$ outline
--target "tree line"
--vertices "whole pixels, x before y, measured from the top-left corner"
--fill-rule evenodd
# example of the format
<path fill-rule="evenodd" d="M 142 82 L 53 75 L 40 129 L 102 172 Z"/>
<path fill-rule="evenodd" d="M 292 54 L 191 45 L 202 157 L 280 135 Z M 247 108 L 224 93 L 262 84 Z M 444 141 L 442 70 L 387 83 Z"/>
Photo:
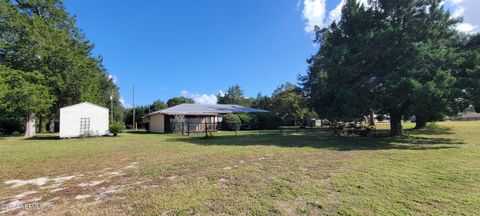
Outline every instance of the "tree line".
<path fill-rule="evenodd" d="M 173 97 L 169 99 L 168 99 L 166 103 L 165 102 L 161 100 L 157 100 L 152 103 L 153 104 L 140 106 L 135 107 L 135 123 L 141 127 L 143 126 L 143 119 L 147 114 L 161 110 L 178 105 L 186 103 L 187 104 L 193 104 L 195 100 L 185 97 L 182 96 L 178 97 Z M 133 125 L 133 108 L 129 108 L 124 111 L 125 115 L 123 121 L 125 125 Z"/>
<path fill-rule="evenodd" d="M 315 27 L 316 37 L 315 42 L 319 47 L 318 52 L 307 60 L 308 70 L 306 74 L 299 76 L 298 84 L 286 83 L 278 86 L 270 96 L 259 93 L 255 98 L 247 98 L 239 85 L 230 86 L 226 93 L 217 95 L 218 104 L 238 104 L 272 111 L 283 125 L 300 125 L 313 118 L 327 119 L 331 122 L 359 122 L 374 114 L 390 116 L 391 136 L 402 135 L 401 120 L 415 115 L 417 128 L 424 128 L 427 122 L 454 115 L 470 107 L 480 111 L 480 35 L 459 33 L 454 27 L 463 20 L 453 16 L 443 8 L 441 0 L 370 0 L 367 6 L 355 0 L 347 0 L 340 20 L 333 22 L 326 28 Z M 24 130 L 27 137 L 35 135 L 35 121 L 39 122 L 39 129 L 53 131 L 59 116 L 59 108 L 85 101 L 108 107 L 113 103 L 114 121 L 133 124 L 133 109 L 124 109 L 119 100 L 118 88 L 102 63 L 102 57 L 92 55 L 93 45 L 75 24 L 75 17 L 67 13 L 61 0 L 0 0 L 0 129 L 0 133 Z M 183 103 L 195 103 L 191 98 L 175 97 L 165 102 L 159 100 L 149 105 L 135 108 L 136 121 L 140 126 L 146 114 Z M 244 122 L 251 118 L 243 115 Z"/>
<path fill-rule="evenodd" d="M 307 60 L 309 67 L 306 75 L 299 75 L 299 85 L 288 83 L 281 85 L 273 92 L 271 97 L 259 94 L 256 98 L 246 98 L 239 85 L 231 86 L 225 95 L 218 95 L 218 104 L 237 104 L 256 107 L 272 111 L 281 118 L 284 124 L 296 125 L 300 120 L 316 117 L 329 120 L 333 124 L 363 122 L 373 123 L 373 115 L 390 117 L 390 134 L 394 136 L 403 135 L 401 120 L 415 117 L 416 129 L 424 128 L 429 121 L 440 120 L 447 116 L 453 116 L 468 109 L 473 109 L 480 113 L 480 34 L 467 34 L 457 31 L 455 26 L 462 22 L 462 17 L 453 17 L 443 6 L 441 0 L 372 0 L 366 5 L 354 0 L 347 0 L 342 10 L 341 19 L 333 22 L 326 28 L 315 27 L 316 38 L 314 42 L 319 46 L 318 52 Z"/>
<path fill-rule="evenodd" d="M 237 84 L 230 86 L 224 94 L 217 94 L 217 104 L 232 104 L 239 105 L 272 111 L 273 115 L 260 115 L 261 120 L 273 125 L 305 125 L 306 121 L 317 117 L 316 113 L 309 109 L 307 101 L 300 86 L 288 82 L 277 87 L 275 91 L 270 96 L 259 93 L 255 98 L 247 97 L 244 93 L 243 89 Z M 137 125 L 143 126 L 143 117 L 149 113 L 157 111 L 185 103 L 190 104 L 194 103 L 193 99 L 185 97 L 173 97 L 165 102 L 161 100 L 157 100 L 149 105 L 139 106 L 135 108 L 135 117 Z M 238 116 L 242 121 L 242 123 L 250 125 L 253 124 L 257 116 L 253 115 L 243 114 Z M 133 109 L 131 108 L 125 110 L 125 117 L 124 121 L 125 125 L 133 125 Z M 245 130 L 250 128 L 241 128 Z"/>
<path fill-rule="evenodd" d="M 92 54 L 94 46 L 76 25 L 75 17 L 66 12 L 64 4 L 61 0 L 0 0 L 0 128 L 4 129 L 3 133 L 13 132 L 5 130 L 25 130 L 26 137 L 34 136 L 36 131 L 35 125 L 39 125 L 38 130 L 46 129 L 52 132 L 59 117 L 59 108 L 86 101 L 100 105 L 110 107 L 111 96 L 116 110 L 124 109 L 119 101 L 118 88 L 109 75 L 102 63 L 102 58 Z M 123 119 L 122 112 L 116 112 L 114 118 L 117 122 Z M 21 122 L 25 127 L 18 126 Z M 35 124 L 37 119 L 40 124 Z"/>
<path fill-rule="evenodd" d="M 308 107 L 308 102 L 301 87 L 287 81 L 286 83 L 279 85 L 270 96 L 261 94 L 259 92 L 255 98 L 250 98 L 245 96 L 244 92 L 238 84 L 229 87 L 227 91 L 223 94 L 217 94 L 217 104 L 235 104 L 257 108 L 272 111 L 272 113 L 276 115 L 281 122 L 282 125 L 304 125 L 307 121 L 317 117 L 316 113 Z M 270 118 L 271 120 L 276 118 Z"/>

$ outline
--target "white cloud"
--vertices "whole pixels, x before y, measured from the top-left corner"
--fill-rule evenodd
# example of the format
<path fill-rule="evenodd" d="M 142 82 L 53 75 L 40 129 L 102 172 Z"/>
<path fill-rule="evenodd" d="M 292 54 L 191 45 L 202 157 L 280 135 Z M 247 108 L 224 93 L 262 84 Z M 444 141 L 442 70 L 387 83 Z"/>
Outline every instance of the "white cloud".
<path fill-rule="evenodd" d="M 326 0 L 299 0 L 297 6 L 299 9 L 303 5 L 302 15 L 305 22 L 305 31 L 308 33 L 312 33 L 316 25 L 322 28 L 327 26 L 334 21 L 340 20 L 343 6 L 346 4 L 346 0 L 339 0 L 339 2 L 335 8 L 328 12 L 328 16 L 327 18 Z M 476 33 L 480 31 L 480 13 L 476 12 L 480 10 L 480 0 L 446 0 L 441 4 L 446 6 L 447 9 L 453 11 L 452 16 L 455 17 L 464 17 L 464 22 L 457 25 L 456 29 L 466 33 Z M 359 0 L 359 3 L 369 7 L 368 0 Z"/>
<path fill-rule="evenodd" d="M 127 104 L 125 99 L 120 95 L 119 97 L 119 101 L 124 108 L 131 108 L 132 106 L 131 104 Z M 118 85 L 118 77 L 114 75 L 109 73 L 108 76 L 109 79 L 113 81 L 114 84 Z M 110 97 L 111 99 L 111 96 Z"/>
<path fill-rule="evenodd" d="M 182 90 L 180 93 L 181 96 L 187 97 L 193 99 L 196 104 L 217 104 L 217 96 L 213 94 L 207 95 L 209 94 L 204 94 L 192 93 L 186 90 Z"/>
<path fill-rule="evenodd" d="M 303 5 L 304 6 L 303 11 L 303 19 L 305 19 L 306 20 L 305 29 L 306 32 L 310 33 L 314 31 L 315 26 L 324 27 L 324 21 L 326 13 L 326 4 L 325 0 L 304 0 Z"/>
<path fill-rule="evenodd" d="M 453 11 L 452 16 L 455 17 L 464 17 L 464 22 L 456 26 L 456 30 L 467 33 L 476 33 L 480 30 L 478 27 L 480 24 L 480 15 L 478 12 L 480 9 L 480 1 L 476 0 L 445 0 L 444 4 L 449 11 Z"/>
<path fill-rule="evenodd" d="M 199 95 L 193 98 L 194 102 L 198 104 L 217 104 L 217 97 L 214 95 L 213 94 L 209 95 L 203 94 L 204 95 Z"/>
<path fill-rule="evenodd" d="M 127 104 L 125 99 L 120 95 L 119 100 L 119 101 L 122 105 L 124 108 L 130 108 L 133 106 L 131 104 Z"/>
<path fill-rule="evenodd" d="M 457 25 L 456 28 L 458 31 L 466 33 L 474 33 L 475 31 L 478 27 L 479 26 L 475 26 L 469 23 L 461 23 Z"/>
<path fill-rule="evenodd" d="M 465 12 L 465 8 L 461 6 L 458 6 L 457 9 L 456 8 L 452 15 L 454 17 L 458 17 L 463 16 L 464 12 Z"/>
<path fill-rule="evenodd" d="M 346 0 L 341 0 L 336 7 L 332 10 L 328 12 L 328 19 L 326 16 L 326 0 L 303 0 L 303 9 L 302 13 L 303 15 L 303 19 L 306 21 L 305 26 L 305 30 L 308 34 L 314 31 L 315 26 L 319 26 L 321 28 L 326 27 L 334 21 L 338 21 L 341 17 L 342 8 L 346 4 Z M 368 0 L 359 0 L 359 3 L 369 7 Z"/>
<path fill-rule="evenodd" d="M 186 90 L 182 90 L 180 93 L 181 96 L 188 97 L 189 96 L 189 92 Z"/>
<path fill-rule="evenodd" d="M 341 0 L 339 4 L 334 9 L 329 12 L 329 23 L 340 20 L 343 6 L 346 4 L 346 0 Z"/>
<path fill-rule="evenodd" d="M 118 82 L 118 77 L 112 74 L 108 74 L 108 78 L 112 80 L 114 84 L 117 84 Z"/>
<path fill-rule="evenodd" d="M 459 4 L 465 1 L 463 0 L 448 0 L 452 3 L 455 4 Z"/>

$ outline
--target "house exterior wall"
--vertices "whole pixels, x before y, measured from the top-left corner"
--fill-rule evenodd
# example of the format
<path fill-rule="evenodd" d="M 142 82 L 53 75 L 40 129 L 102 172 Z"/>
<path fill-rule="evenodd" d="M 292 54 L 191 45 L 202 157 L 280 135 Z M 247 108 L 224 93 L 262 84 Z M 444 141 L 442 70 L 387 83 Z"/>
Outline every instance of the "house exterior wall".
<path fill-rule="evenodd" d="M 109 110 L 105 108 L 91 104 L 86 103 L 82 103 L 68 107 L 60 108 L 60 138 L 79 137 L 83 135 L 94 136 L 100 136 L 105 135 L 109 133 Z M 81 132 L 81 119 L 83 118 L 89 120 L 88 129 Z"/>
<path fill-rule="evenodd" d="M 185 116 L 185 120 L 184 127 L 185 133 L 188 129 L 191 132 L 201 132 L 205 131 L 205 123 L 208 123 L 209 131 L 215 131 L 216 129 L 215 125 L 211 125 L 217 122 L 218 118 L 217 116 Z M 156 133 L 165 133 L 171 131 L 166 131 L 167 125 L 164 124 L 172 124 L 173 119 L 168 119 L 165 121 L 166 116 L 163 114 L 158 114 L 149 116 L 149 132 Z"/>
<path fill-rule="evenodd" d="M 155 133 L 165 133 L 165 116 L 162 114 L 158 114 L 160 115 L 154 115 L 150 116 L 149 125 L 149 131 Z"/>
<path fill-rule="evenodd" d="M 188 122 L 189 123 L 185 123 L 190 127 L 190 131 L 195 132 L 204 131 L 205 129 L 205 123 L 207 123 L 208 117 L 187 117 L 186 122 Z"/>
<path fill-rule="evenodd" d="M 217 129 L 215 123 L 217 123 L 217 116 L 186 116 L 186 117 L 184 125 L 184 129 L 185 131 L 194 132 L 204 132 L 205 130 L 206 122 L 207 124 L 209 132 L 210 131 L 216 131 Z"/>

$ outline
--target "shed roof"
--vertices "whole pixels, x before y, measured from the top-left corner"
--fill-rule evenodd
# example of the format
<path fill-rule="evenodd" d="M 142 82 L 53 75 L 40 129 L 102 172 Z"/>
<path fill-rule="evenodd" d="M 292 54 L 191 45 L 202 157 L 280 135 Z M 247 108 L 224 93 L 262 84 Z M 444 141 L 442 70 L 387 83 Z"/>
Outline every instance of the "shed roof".
<path fill-rule="evenodd" d="M 108 108 L 104 107 L 91 103 L 87 102 L 82 102 L 84 103 L 80 103 L 64 107 L 60 108 L 61 109 L 67 109 L 82 105 L 86 105 L 90 106 L 104 109 L 108 110 Z"/>
<path fill-rule="evenodd" d="M 165 109 L 148 114 L 147 116 L 159 114 L 174 115 L 215 115 L 219 114 L 238 113 L 264 113 L 271 112 L 264 110 L 258 109 L 237 105 L 233 105 L 215 104 L 211 105 L 201 104 L 181 104 L 176 106 Z"/>

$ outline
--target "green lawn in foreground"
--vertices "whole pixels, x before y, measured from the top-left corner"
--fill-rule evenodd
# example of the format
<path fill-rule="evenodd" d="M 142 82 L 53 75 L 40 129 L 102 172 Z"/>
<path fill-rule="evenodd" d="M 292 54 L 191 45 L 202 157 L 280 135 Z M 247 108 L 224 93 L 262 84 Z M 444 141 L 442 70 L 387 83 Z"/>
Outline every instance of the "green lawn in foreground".
<path fill-rule="evenodd" d="M 14 210 L 6 213 L 32 212 L 79 215 L 86 214 L 148 214 L 185 215 L 189 214 L 212 215 L 216 214 L 245 215 L 292 215 L 296 214 L 383 215 L 387 214 L 410 215 L 474 215 L 480 213 L 480 122 L 442 122 L 421 131 L 407 130 L 408 137 L 396 138 L 383 137 L 369 138 L 336 137 L 327 132 L 314 132 L 261 135 L 256 132 L 241 132 L 238 137 L 229 132 L 215 133 L 213 138 L 190 137 L 175 135 L 141 134 L 126 134 L 116 137 L 58 140 L 49 137 L 33 140 L 24 140 L 20 138 L 0 138 L 0 203 L 22 202 L 50 203 L 49 207 L 41 210 Z M 44 185 L 26 185 L 13 188 L 5 181 L 35 179 L 45 177 L 49 179 Z M 28 191 L 27 195 L 14 197 Z"/>

